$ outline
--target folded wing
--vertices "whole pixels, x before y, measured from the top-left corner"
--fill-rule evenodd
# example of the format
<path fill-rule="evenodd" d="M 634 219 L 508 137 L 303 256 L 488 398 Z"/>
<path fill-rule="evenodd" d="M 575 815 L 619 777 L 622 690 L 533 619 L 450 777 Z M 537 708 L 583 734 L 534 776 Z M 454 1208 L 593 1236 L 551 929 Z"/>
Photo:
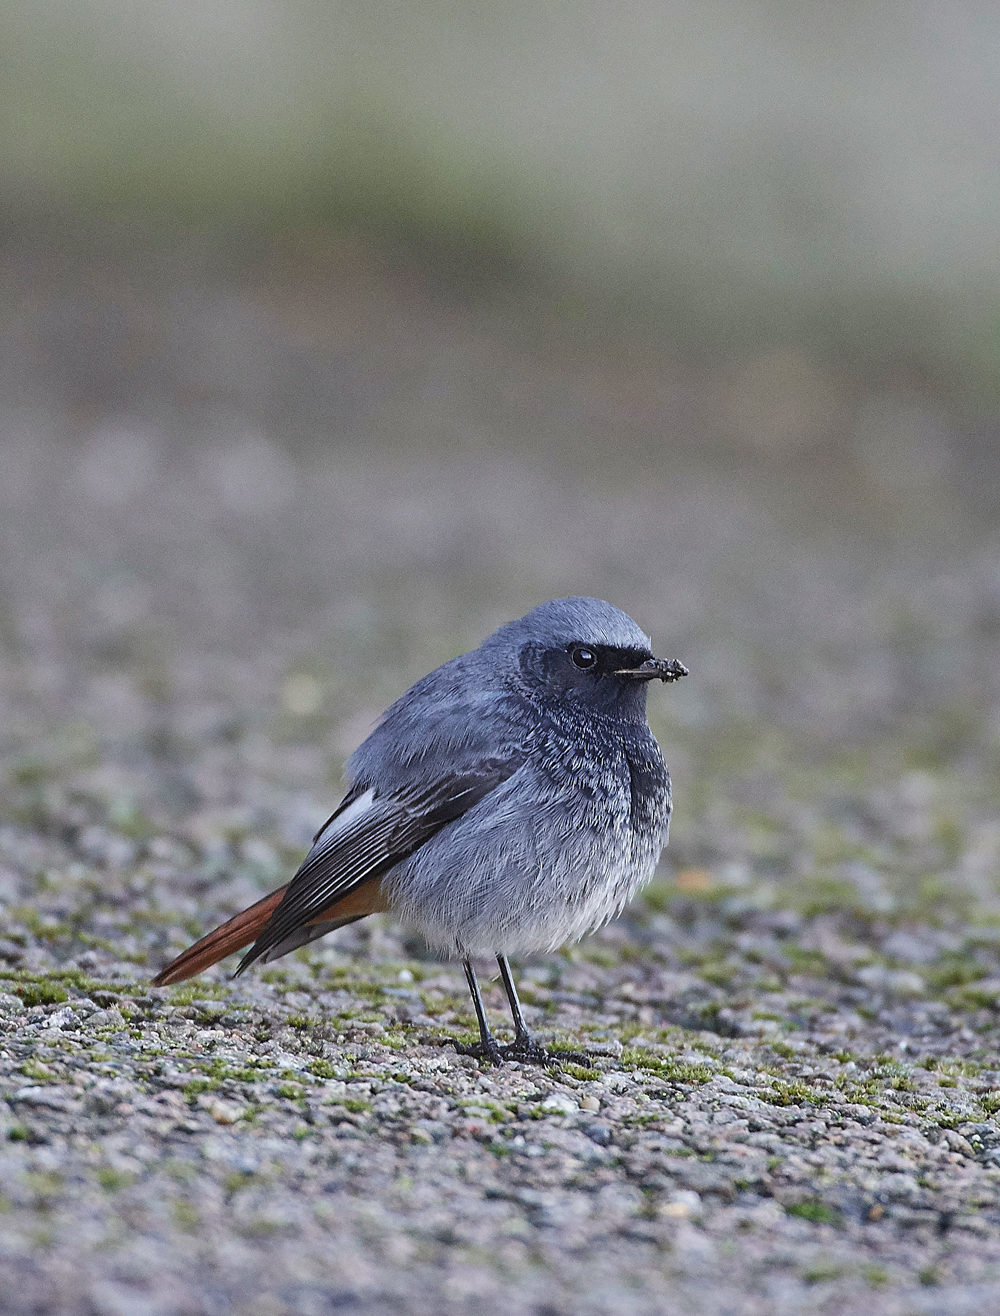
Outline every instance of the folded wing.
<path fill-rule="evenodd" d="M 447 824 L 459 817 L 520 767 L 520 757 L 481 761 L 464 772 L 440 776 L 431 782 L 417 782 L 381 796 L 375 788 L 355 789 L 316 837 L 314 844 L 267 924 L 236 970 L 239 974 L 259 958 L 273 959 L 318 934 L 310 927 L 333 919 L 344 898 L 363 884 L 376 881 Z M 301 935 L 308 926 L 311 935 Z"/>
<path fill-rule="evenodd" d="M 514 753 L 496 758 L 485 758 L 433 778 L 378 787 L 360 783 L 354 786 L 335 813 L 317 834 L 312 847 L 292 881 L 209 933 L 164 968 L 152 981 L 158 987 L 183 981 L 253 942 L 237 969 L 237 975 L 259 959 L 270 961 L 313 939 L 386 906 L 379 892 L 379 879 L 451 821 L 459 817 L 519 769 L 524 757 Z"/>

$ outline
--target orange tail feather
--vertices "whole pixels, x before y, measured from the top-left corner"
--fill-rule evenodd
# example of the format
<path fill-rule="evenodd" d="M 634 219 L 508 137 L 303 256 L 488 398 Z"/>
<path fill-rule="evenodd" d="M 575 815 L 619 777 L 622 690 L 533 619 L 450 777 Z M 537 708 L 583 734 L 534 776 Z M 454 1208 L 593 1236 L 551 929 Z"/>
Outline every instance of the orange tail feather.
<path fill-rule="evenodd" d="M 256 940 L 267 924 L 287 890 L 287 884 L 263 898 L 199 940 L 161 970 L 152 980 L 152 986 L 166 986 L 185 981 L 229 955 L 249 945 Z"/>

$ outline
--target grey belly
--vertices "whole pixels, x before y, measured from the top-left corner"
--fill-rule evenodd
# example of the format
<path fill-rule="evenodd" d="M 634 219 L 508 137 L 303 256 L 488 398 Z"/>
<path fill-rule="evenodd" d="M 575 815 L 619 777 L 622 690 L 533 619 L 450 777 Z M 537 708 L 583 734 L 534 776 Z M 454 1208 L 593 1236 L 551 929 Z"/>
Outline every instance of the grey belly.
<path fill-rule="evenodd" d="M 661 848 L 661 836 L 655 833 L 642 840 L 633 831 L 626 797 L 595 802 L 574 801 L 568 806 L 544 797 L 530 809 L 502 786 L 484 810 L 485 801 L 431 839 L 383 879 L 383 888 L 395 913 L 435 947 L 456 955 L 520 954 L 552 950 L 604 924 L 652 876 Z"/>

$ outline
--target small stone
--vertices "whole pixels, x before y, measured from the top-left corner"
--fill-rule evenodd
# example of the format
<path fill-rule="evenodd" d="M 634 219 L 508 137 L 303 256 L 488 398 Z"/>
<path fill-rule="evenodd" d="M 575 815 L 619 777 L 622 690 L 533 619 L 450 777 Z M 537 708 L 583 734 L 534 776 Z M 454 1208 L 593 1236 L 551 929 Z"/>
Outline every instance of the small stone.
<path fill-rule="evenodd" d="M 26 1086 L 13 1093 L 9 1100 L 14 1103 L 32 1105 L 62 1111 L 75 1110 L 78 1105 L 77 1099 L 64 1088 L 55 1086 Z"/>
<path fill-rule="evenodd" d="M 671 1196 L 669 1200 L 660 1207 L 660 1214 L 669 1217 L 677 1219 L 690 1219 L 700 1213 L 701 1207 L 701 1198 L 699 1194 L 691 1190 L 677 1190 Z"/>
<path fill-rule="evenodd" d="M 891 970 L 880 964 L 874 964 L 858 968 L 856 974 L 857 980 L 872 991 L 882 991 L 892 996 L 903 999 L 922 995 L 926 989 L 926 984 L 921 976 L 911 971 L 902 970 L 898 971 Z"/>
<path fill-rule="evenodd" d="M 620 1092 L 625 1091 L 634 1086 L 634 1080 L 632 1075 L 624 1071 L 611 1071 L 603 1076 L 603 1085 L 613 1092 Z"/>
<path fill-rule="evenodd" d="M 47 1017 L 45 1027 L 49 1029 L 75 1029 L 78 1022 L 75 1012 L 69 1007 L 63 1007 Z"/>
<path fill-rule="evenodd" d="M 435 1143 L 444 1141 L 450 1137 L 451 1131 L 448 1125 L 440 1120 L 422 1119 L 415 1122 L 411 1131 L 411 1140 L 419 1144 Z"/>
<path fill-rule="evenodd" d="M 951 1150 L 970 1157 L 975 1155 L 974 1150 L 968 1140 L 955 1130 L 946 1130 L 944 1136 L 944 1140 L 951 1149 Z"/>
<path fill-rule="evenodd" d="M 206 1108 L 214 1120 L 221 1125 L 232 1125 L 238 1122 L 245 1114 L 245 1108 L 238 1103 L 217 1098 L 207 1103 Z"/>
<path fill-rule="evenodd" d="M 612 1131 L 609 1125 L 601 1123 L 593 1123 L 582 1127 L 582 1133 L 598 1146 L 605 1147 L 611 1143 L 612 1137 Z"/>
<path fill-rule="evenodd" d="M 615 1059 L 620 1058 L 623 1052 L 623 1045 L 618 1039 L 600 1043 L 588 1042 L 586 1049 L 588 1054 L 597 1057 L 607 1057 Z"/>
<path fill-rule="evenodd" d="M 855 1121 L 863 1126 L 867 1126 L 875 1123 L 878 1117 L 876 1112 L 871 1107 L 855 1104 L 845 1103 L 840 1109 L 846 1117 Z"/>
<path fill-rule="evenodd" d="M 905 1200 L 919 1195 L 921 1191 L 919 1184 L 913 1174 L 897 1173 L 891 1173 L 883 1176 L 879 1186 L 881 1192 L 896 1200 Z"/>
<path fill-rule="evenodd" d="M 464 1114 L 468 1119 L 479 1120 L 490 1120 L 492 1113 L 490 1109 L 475 1105 L 470 1105 L 464 1108 Z"/>
<path fill-rule="evenodd" d="M 87 1020 L 88 1028 L 98 1029 L 117 1028 L 123 1028 L 125 1024 L 124 1015 L 115 1007 L 96 1010 Z"/>
<path fill-rule="evenodd" d="M 563 1093 L 553 1093 L 541 1103 L 542 1110 L 548 1113 L 563 1115 L 571 1115 L 577 1113 L 580 1107 L 575 1100 Z"/>

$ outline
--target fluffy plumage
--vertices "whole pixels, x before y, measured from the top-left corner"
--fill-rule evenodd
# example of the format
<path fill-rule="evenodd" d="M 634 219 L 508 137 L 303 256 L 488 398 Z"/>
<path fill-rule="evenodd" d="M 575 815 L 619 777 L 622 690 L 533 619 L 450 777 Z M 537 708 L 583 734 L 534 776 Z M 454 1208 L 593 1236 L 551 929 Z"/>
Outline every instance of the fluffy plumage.
<path fill-rule="evenodd" d="M 549 950 L 611 919 L 651 875 L 666 839 L 671 807 L 669 776 L 645 716 L 647 680 L 673 680 L 686 669 L 652 658 L 649 638 L 624 612 L 598 599 L 566 598 L 548 602 L 492 633 L 478 649 L 445 663 L 416 684 L 393 705 L 346 765 L 351 787 L 279 900 L 274 898 L 239 971 L 257 959 L 269 960 L 375 908 L 387 907 L 435 946 L 461 957 Z M 226 955 L 253 924 L 244 911 L 162 971 L 156 982 L 179 981 L 187 964 L 205 967 L 207 955 L 216 944 Z"/>

